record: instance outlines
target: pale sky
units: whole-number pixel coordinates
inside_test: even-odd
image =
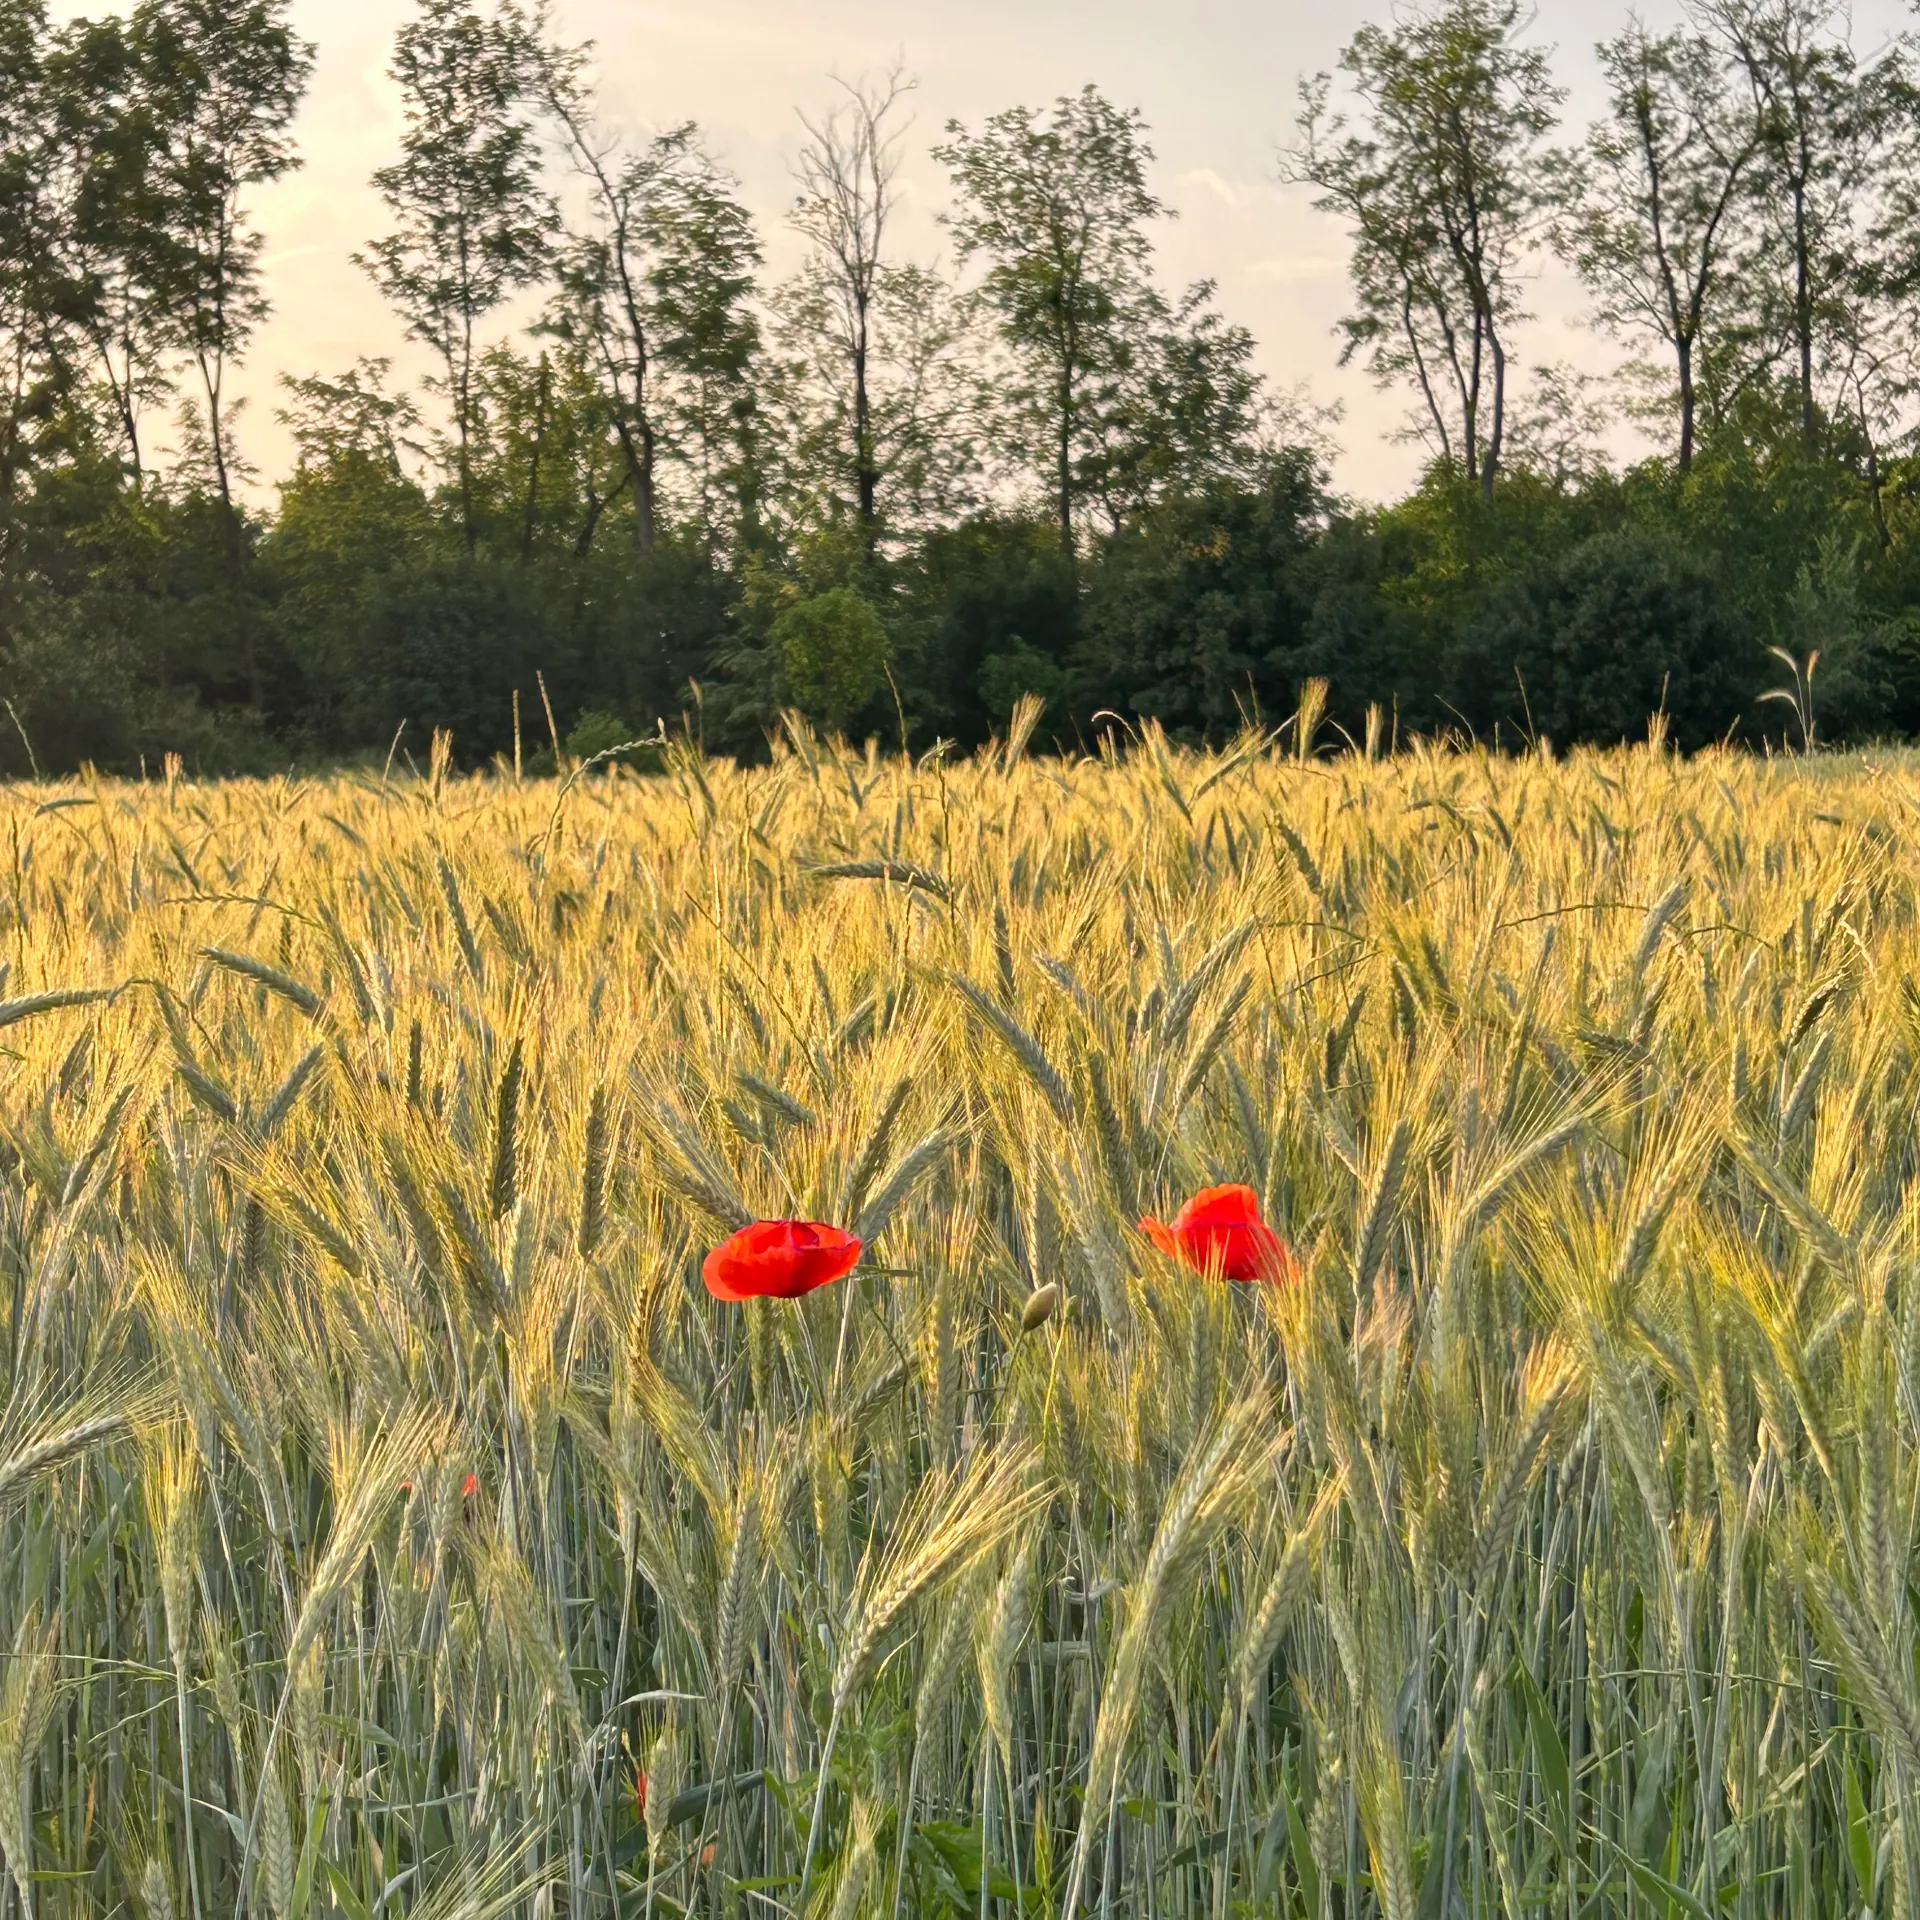
[[[1407,483],[1418,455],[1391,438],[1406,416],[1405,396],[1378,393],[1360,370],[1340,370],[1333,330],[1345,302],[1345,231],[1276,179],[1276,149],[1290,138],[1298,77],[1334,65],[1340,47],[1362,21],[1388,14],[1381,0],[1361,6],[1269,0],[928,0],[558,0],[566,36],[596,41],[605,118],[636,135],[692,118],[701,123],[761,217],[771,278],[793,265],[798,245],[783,226],[800,109],[830,104],[832,74],[858,76],[900,59],[919,78],[898,232],[902,254],[931,262],[942,257],[946,175],[926,154],[951,116],[973,124],[1008,104],[1042,105],[1091,81],[1115,101],[1144,111],[1158,156],[1156,188],[1181,214],[1159,232],[1161,273],[1170,283],[1213,277],[1224,313],[1253,330],[1268,379],[1344,408],[1336,480],[1356,495],[1384,497]],[[237,386],[252,402],[238,429],[244,450],[268,480],[291,464],[287,437],[272,417],[279,373],[339,372],[361,354],[387,354],[409,375],[427,365],[349,255],[384,227],[384,210],[367,177],[393,155],[401,120],[397,92],[385,72],[401,0],[294,0],[294,24],[317,48],[314,78],[297,127],[305,167],[257,196],[255,218],[267,237],[266,284],[275,312],[254,340]],[[1570,125],[1583,124],[1600,103],[1592,43],[1618,30],[1627,8],[1610,0],[1541,0],[1531,37],[1554,48]],[[1579,322],[1581,289],[1551,269],[1540,280],[1520,355],[1604,372],[1619,355]],[[1857,0],[1855,44],[1869,51],[1913,16],[1899,0]],[[56,18],[116,10],[99,0],[52,0]],[[1649,0],[1642,10],[1658,26],[1677,14],[1677,0]]]

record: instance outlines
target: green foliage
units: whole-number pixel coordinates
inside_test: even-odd
[[[1072,551],[1077,503],[1087,489],[1090,442],[1147,285],[1148,223],[1168,211],[1145,183],[1153,155],[1139,111],[1117,109],[1089,85],[1077,96],[1059,98],[1047,120],[1022,106],[992,116],[978,135],[951,121],[948,144],[934,152],[952,172],[959,203],[951,224],[961,258],[985,257],[983,291],[1018,369],[1012,430],[1025,458],[1052,493],[1063,542]]]
[[[1482,727],[1492,718],[1510,735],[1542,735],[1553,741],[1630,741],[1644,736],[1651,713],[1667,713],[1674,744],[1692,750],[1736,731],[1766,675],[1758,640],[1731,619],[1715,573],[1659,531],[1626,526],[1601,530],[1560,551],[1541,552],[1495,588],[1451,662],[1450,697]]]
[[[1155,716],[1176,737],[1197,740],[1230,734],[1245,714],[1290,710],[1306,647],[1305,565],[1324,503],[1318,476],[1304,453],[1282,458],[1259,491],[1218,487],[1204,494],[1175,498],[1139,516],[1107,549],[1091,583],[1077,665],[1084,680],[1100,691],[1122,695],[1112,702],[1120,711]]]
[[[624,466],[635,540],[651,552],[665,522],[663,487],[677,480],[710,544],[739,531],[753,516],[758,478],[757,410],[749,377],[759,356],[759,326],[751,307],[761,246],[732,179],[707,150],[692,123],[668,130],[637,152],[624,152],[595,125],[579,53],[548,53],[545,63],[546,95],[567,136],[572,162],[588,188],[589,218],[563,241],[556,264],[555,292],[541,330],[565,343],[576,366],[589,368],[594,411]]]
[[[1008,641],[1004,649],[988,655],[981,664],[977,685],[981,704],[989,714],[1009,714],[1024,695],[1037,695],[1045,704],[1048,711],[1058,716],[1067,688],[1067,677],[1059,663],[1015,635]]]
[[[1163,490],[1197,487],[1214,475],[1247,473],[1257,442],[1258,382],[1251,372],[1252,338],[1211,311],[1213,286],[1202,282],[1171,302],[1151,280],[1149,224],[1170,212],[1145,183],[1153,155],[1139,111],[1117,109],[1092,87],[1060,99],[1046,118],[1022,106],[992,116],[977,135],[955,121],[935,155],[950,169],[958,201],[951,223],[960,256],[985,262],[980,297],[994,314],[1014,375],[1003,395],[999,429],[1016,458],[1050,495],[1064,550],[1074,552],[1091,508],[1113,525]]]
[[[615,715],[598,710],[589,710],[581,715],[565,737],[564,746],[567,755],[577,761],[584,761],[627,744],[635,738],[634,730]]]
[[[788,689],[806,715],[830,731],[843,730],[881,689],[891,652],[885,626],[875,608],[852,587],[840,586],[786,607],[775,620],[770,633]]]
[[[479,759],[512,750],[511,688],[519,686],[531,700],[551,627],[537,578],[497,560],[456,555],[413,563],[380,577],[364,608],[365,678],[347,692],[350,722],[363,738],[391,716],[388,734],[404,722],[414,753],[422,752],[435,729],[451,729],[463,755]]]
[[[475,425],[475,325],[539,272],[546,259],[556,210],[541,180],[538,132],[531,114],[539,83],[540,49],[534,25],[512,0],[501,0],[485,15],[460,0],[421,0],[419,17],[403,23],[396,38],[392,75],[402,91],[406,118],[400,159],[375,171],[374,181],[396,222],[358,258],[407,322],[410,334],[439,356],[453,413],[454,464],[467,550],[476,549],[471,446]]]
[[[1696,446],[1702,381],[1711,395],[1735,369],[1721,365],[1736,353],[1743,282],[1735,261],[1759,170],[1761,130],[1724,83],[1723,51],[1709,32],[1690,30],[1654,35],[1637,19],[1598,50],[1609,93],[1608,112],[1589,132],[1585,151],[1559,212],[1559,243],[1599,302],[1598,319],[1611,331],[1630,340],[1652,340],[1672,363],[1671,402],[1677,415],[1674,459],[1682,475],[1690,468]],[[1663,403],[1669,391],[1665,364],[1644,370]]]
[[[1341,65],[1366,120],[1356,129],[1331,105],[1327,75],[1303,83],[1299,145],[1284,162],[1289,177],[1319,190],[1318,207],[1349,222],[1354,310],[1343,322],[1347,357],[1362,357],[1380,384],[1409,383],[1416,393],[1415,429],[1441,468],[1492,493],[1503,462],[1510,404],[1509,366],[1533,230],[1553,205],[1553,174],[1543,150],[1564,94],[1552,84],[1545,52],[1522,41],[1528,21],[1517,0],[1454,0],[1383,25],[1363,25],[1341,55]]]
[[[652,258],[647,274],[659,360],[675,377],[667,405],[668,441],[681,468],[693,519],[710,545],[751,538],[761,510],[759,421],[752,377],[760,350],[760,323],[752,305],[762,248],[751,215],[738,199],[733,178],[709,159],[674,176],[675,191],[658,195],[646,211],[646,225]]]
[[[1327,739],[1376,731],[1576,742],[1636,736],[1660,706],[1674,740],[1788,741],[1806,730],[1776,702],[1774,647],[1813,667],[1808,721],[1834,743],[1920,729],[1920,490],[1909,456],[1917,118],[1901,48],[1867,59],[1818,0],[1707,1],[1679,32],[1630,29],[1602,49],[1605,110],[1584,141],[1552,145],[1561,92],[1510,0],[1457,0],[1355,33],[1334,82],[1310,85],[1292,169],[1353,223],[1352,351],[1407,389],[1436,458],[1404,499],[1367,507],[1331,493],[1309,415],[1273,399],[1210,283],[1170,288],[1154,269],[1161,200],[1145,118],[1092,89],[946,129],[957,278],[894,251],[907,74],[856,81],[806,129],[795,218],[808,249],[791,279],[766,285],[760,224],[696,125],[627,143],[600,116],[588,48],[552,45],[550,14],[514,0],[421,0],[397,23],[393,67],[406,122],[376,177],[392,222],[361,259],[439,371],[409,392],[379,359],[283,382],[296,459],[268,500],[249,495],[230,378],[266,306],[252,195],[298,162],[290,125],[311,62],[280,1],[143,0],[123,14],[55,23],[38,0],[0,4],[0,683],[52,767],[191,751],[200,765],[384,755],[450,726],[462,763],[507,749],[514,709],[614,715],[757,757],[791,705],[823,725],[978,747],[1038,694],[1045,738],[1084,743],[1102,712],[1199,744],[1325,684]],[[1599,320],[1646,351],[1617,386],[1663,451],[1612,471],[1602,390],[1510,353],[1519,304],[1550,250],[1587,280]],[[536,316],[522,332],[491,331],[516,294]],[[180,425],[156,463],[158,412]]]
[[[1068,693],[1081,610],[1074,567],[1062,553],[1055,528],[1031,519],[982,514],[928,536],[902,574],[903,695],[914,702],[913,717],[940,735],[974,747],[1004,725],[1014,698],[1027,691],[1053,698]]]
[[[373,615],[395,570],[406,570],[446,543],[423,491],[380,457],[347,446],[316,464],[304,465],[282,486],[279,513],[260,550],[260,577],[272,601],[272,620],[282,655],[298,678],[289,691],[289,717],[312,750],[340,754],[365,743],[363,731],[375,717],[367,711],[366,690],[385,670],[375,648]]]
[[[130,15],[131,52],[139,70],[139,126],[145,142],[137,203],[129,212],[143,223],[146,293],[163,329],[164,345],[187,356],[198,377],[196,408],[214,486],[222,504],[230,569],[239,570],[240,540],[234,485],[244,469],[232,442],[227,382],[248,338],[270,309],[259,276],[265,240],[243,217],[244,196],[250,188],[280,179],[300,164],[290,129],[312,67],[313,49],[294,36],[287,23],[288,0],[144,0]]]

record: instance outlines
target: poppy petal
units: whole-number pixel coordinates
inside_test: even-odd
[[[1139,1223],[1140,1230],[1164,1253],[1176,1259],[1181,1257],[1181,1249],[1178,1237],[1173,1228],[1156,1218],[1149,1216],[1142,1218]]]
[[[1226,1184],[1205,1189],[1193,1196],[1181,1209],[1176,1221],[1177,1227],[1258,1227],[1260,1223],[1258,1199],[1252,1187],[1242,1184]]]
[[[1281,1238],[1260,1217],[1257,1195],[1251,1187],[1235,1183],[1203,1189],[1184,1204],[1170,1226],[1148,1217],[1141,1220],[1141,1230],[1164,1252],[1206,1277],[1240,1283],[1255,1281],[1284,1284],[1297,1280],[1297,1270]]]
[[[733,1303],[758,1298],[796,1298],[845,1276],[857,1265],[863,1246],[858,1237],[825,1223],[796,1220],[764,1220],[751,1223],[711,1250],[702,1264],[703,1279],[712,1296]]]
[[[1291,1286],[1298,1284],[1300,1277],[1299,1269],[1290,1249],[1275,1235],[1272,1248],[1255,1278],[1267,1284]]]

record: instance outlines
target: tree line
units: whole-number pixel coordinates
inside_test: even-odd
[[[1335,350],[1405,397],[1423,478],[1404,500],[1364,507],[1330,486],[1325,419],[1267,385],[1211,282],[1165,282],[1147,122],[1095,89],[944,128],[930,150],[949,181],[944,264],[901,248],[896,196],[917,123],[903,70],[842,84],[803,127],[785,219],[805,245],[797,272],[770,283],[760,221],[697,124],[634,138],[600,110],[593,55],[519,0],[419,0],[396,32],[391,69],[405,110],[397,151],[373,174],[386,219],[355,256],[434,371],[410,390],[383,357],[283,382],[276,404],[296,454],[264,505],[233,380],[268,310],[254,194],[300,164],[292,128],[314,61],[281,0],[137,0],[128,12],[52,26],[42,0],[0,0],[0,767],[137,766],[173,752],[211,770],[385,754],[449,727],[461,757],[596,750],[666,723],[750,753],[789,708],[828,728],[975,746],[1031,694],[1062,741],[1154,717],[1179,738],[1215,736],[1323,681],[1332,724],[1570,742],[1638,734],[1658,709],[1673,739],[1877,736],[1920,729],[1915,323],[1920,294],[1920,42],[1862,50],[1827,0],[1696,0],[1671,32],[1632,22],[1598,49],[1607,108],[1591,127],[1569,127],[1551,59],[1511,0],[1452,0],[1358,30],[1333,73],[1306,81],[1276,164],[1349,234],[1350,301]],[[1547,261],[1572,267],[1623,364],[1603,383],[1521,359],[1528,300]],[[1624,417],[1653,450],[1628,463],[1607,457]]]

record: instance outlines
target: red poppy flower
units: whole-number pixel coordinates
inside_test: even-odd
[[[1196,1271],[1237,1282],[1291,1283],[1299,1276],[1288,1248],[1260,1217],[1256,1194],[1246,1185],[1224,1185],[1204,1190],[1190,1198],[1170,1224],[1151,1217],[1142,1218],[1140,1228],[1161,1250]]]
[[[827,1224],[796,1220],[766,1220],[744,1227],[710,1252],[703,1263],[703,1277],[709,1293],[722,1300],[735,1302],[756,1298],[793,1299],[848,1275],[861,1257],[861,1239]]]
[[[465,1478],[462,1489],[463,1496],[471,1497],[477,1493],[478,1489],[477,1473],[469,1472]]]

